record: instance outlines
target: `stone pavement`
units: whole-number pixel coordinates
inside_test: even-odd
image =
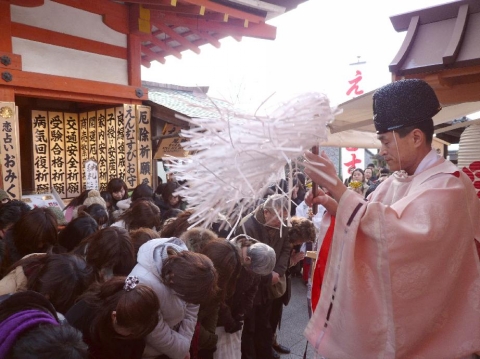
[[[281,359],[302,359],[305,349],[307,341],[303,334],[303,332],[308,322],[307,299],[306,300],[307,287],[304,283],[303,279],[299,277],[292,277],[292,294],[288,306],[284,307],[282,316],[281,329],[277,331],[278,341],[281,344],[290,348],[292,353],[288,354],[282,354]],[[310,344],[308,344],[307,359],[314,359],[314,352]]]

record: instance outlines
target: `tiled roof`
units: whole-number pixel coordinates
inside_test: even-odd
[[[148,97],[150,101],[170,109],[190,118],[216,118],[220,117],[218,109],[231,109],[232,105],[225,101],[210,98],[206,94],[208,87],[201,87],[197,88],[189,87],[184,87],[172,85],[167,85],[155,84],[143,81],[142,85],[148,89]]]

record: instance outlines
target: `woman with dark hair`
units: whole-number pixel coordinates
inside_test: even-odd
[[[48,208],[35,208],[25,213],[6,233],[4,239],[4,254],[1,265],[2,273],[6,275],[6,270],[14,263],[29,254],[36,253],[46,253],[52,250],[53,247],[57,245],[58,232],[58,225],[56,217],[52,211]]]
[[[97,224],[99,229],[106,227],[109,221],[109,215],[105,207],[104,206],[100,204],[95,203],[88,206],[83,206],[79,207],[79,217],[83,214],[89,216],[95,220]]]
[[[81,333],[64,321],[60,322],[55,309],[50,302],[41,294],[31,291],[24,291],[7,296],[3,296],[0,306],[0,358],[17,359],[39,359],[44,358],[67,359],[88,359],[88,347],[82,340]]]
[[[149,241],[140,247],[137,259],[138,263],[130,274],[139,277],[140,281],[151,287],[155,292],[161,304],[159,315],[159,323],[153,332],[147,336],[144,358],[155,358],[164,356],[176,359],[189,358],[189,350],[197,320],[198,305],[209,301],[217,295],[217,274],[212,262],[209,258],[201,254],[189,252],[183,242],[177,238],[157,238]]]
[[[75,255],[67,254],[34,254],[22,259],[13,265],[12,270],[0,282],[0,295],[27,290],[31,290],[42,294],[48,298],[58,312],[62,313],[66,313],[76,300],[88,287],[93,282],[94,278],[93,269],[81,258]]]
[[[190,226],[192,224],[187,221],[194,212],[190,210],[185,210],[174,218],[170,219],[166,222],[164,222],[161,231],[161,237],[164,238],[176,237],[179,238]]]
[[[366,184],[363,170],[359,168],[357,168],[353,170],[352,174],[352,178],[347,187],[362,195],[364,195],[369,186],[369,185]]]
[[[90,190],[86,190],[82,192],[81,191],[80,195],[74,198],[66,205],[64,209],[65,215],[65,219],[68,223],[69,222],[77,216],[77,210],[79,206],[83,205],[83,204],[85,200],[88,196]]]
[[[84,340],[89,346],[89,359],[141,359],[145,346],[145,337],[156,327],[158,320],[159,301],[154,291],[149,287],[140,282],[136,277],[114,277],[103,283],[95,283],[67,313],[66,318],[71,325],[82,331]]]
[[[218,284],[219,290],[216,298],[206,303],[200,305],[197,323],[198,340],[192,341],[190,351],[192,358],[205,359],[213,359],[213,354],[216,350],[217,340],[216,330],[220,306],[225,305],[225,300],[233,295],[235,289],[236,281],[242,267],[242,263],[239,252],[236,247],[224,239],[215,239],[207,242],[200,252],[212,260],[218,275]]]
[[[133,244],[127,230],[117,227],[107,227],[96,232],[82,241],[73,251],[73,253],[82,256],[86,261],[90,265],[94,268],[98,280],[103,281],[107,280],[114,276],[123,276],[128,275],[135,265],[136,261]]]
[[[132,203],[132,206],[120,215],[119,220],[111,226],[124,228],[128,230],[132,230],[140,228],[149,228],[156,230],[157,226],[159,229],[161,224],[160,217],[160,210],[153,202],[148,200],[141,199]]]
[[[132,242],[134,246],[135,256],[136,257],[138,253],[140,247],[151,239],[160,238],[160,234],[156,231],[153,230],[149,228],[140,228],[133,230],[129,231],[130,236]]]
[[[87,215],[79,216],[81,217],[76,218],[69,223],[67,225],[64,229],[59,232],[58,237],[58,243],[68,252],[72,251],[81,241],[89,236],[99,230],[99,226],[95,219]]]
[[[113,178],[115,179],[111,179],[107,185],[107,191],[111,194],[113,202],[112,203],[112,209],[111,209],[113,217],[113,222],[120,215],[122,211],[118,212],[119,211],[118,202],[125,200],[129,198],[128,193],[128,188],[126,184],[122,179],[118,178]]]
[[[181,186],[176,182],[168,182],[161,185],[161,196],[155,196],[155,204],[161,209],[162,214],[167,211],[171,209],[178,209],[185,210],[185,204],[182,200],[178,195],[174,195],[174,192]],[[157,187],[157,191],[159,190]]]

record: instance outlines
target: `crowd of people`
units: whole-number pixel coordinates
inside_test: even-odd
[[[106,191],[86,190],[68,204],[62,214],[47,208],[34,208],[0,194],[0,359],[79,358],[226,359],[274,359],[291,350],[275,340],[284,307],[290,302],[291,277],[300,274],[309,287],[307,302],[311,319],[304,333],[318,355],[328,358],[446,358],[473,359],[480,353],[480,263],[476,245],[480,239],[480,203],[470,179],[432,149],[433,117],[441,108],[432,87],[420,80],[401,80],[383,87],[374,94],[374,124],[382,145],[380,152],[390,169],[352,168],[351,177],[343,182],[326,154],[305,153],[305,171],[292,174],[291,181],[278,181],[233,229],[223,217],[210,228],[192,227],[188,220],[195,212],[175,193],[181,184],[169,180],[155,190],[143,183],[130,193],[122,179],[111,180]],[[310,248],[317,254],[314,267],[305,255]],[[314,181],[315,191],[307,191],[307,177]]]
[[[68,204],[62,214],[47,208],[31,208],[22,201],[5,199],[0,205],[0,314],[6,312],[0,325],[0,358],[157,358],[186,359],[263,358],[249,338],[252,318],[261,304],[269,303],[286,292],[285,273],[289,266],[293,246],[315,239],[313,224],[307,219],[292,219],[291,225],[287,226],[289,200],[285,194],[273,194],[267,197],[253,213],[261,213],[261,221],[265,215],[276,223],[266,223],[282,231],[282,236],[271,240],[262,233],[245,233],[239,227],[229,240],[225,239],[227,232],[221,224],[210,228],[190,228],[189,217],[194,213],[174,191],[181,185],[172,181],[159,185],[155,191],[146,184],[139,185],[130,192],[122,180],[115,177],[108,185],[106,191],[86,190]],[[274,355],[273,344],[273,332],[266,339],[270,357]],[[270,283],[280,279],[285,283],[272,294]],[[283,301],[280,305],[272,324],[276,329]],[[37,354],[26,355],[22,352],[29,344]],[[7,333],[15,323],[19,329],[12,334]],[[12,309],[12,300],[23,304]],[[261,315],[270,321],[270,311]],[[70,348],[58,352],[57,346]]]

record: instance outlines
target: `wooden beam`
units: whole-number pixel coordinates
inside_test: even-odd
[[[128,59],[127,63],[128,65],[128,82],[130,86],[141,87],[141,41],[139,37],[132,34],[127,35]]]
[[[0,1],[0,12],[1,16],[0,21],[0,51],[10,53],[12,52],[11,25],[11,19],[10,4],[5,1]]]
[[[127,59],[127,49],[125,48],[101,42],[57,32],[18,23],[12,23],[12,36],[34,41],[53,45],[102,55],[123,59]]]
[[[172,55],[180,59],[182,58],[182,54],[172,47],[167,44],[169,43],[158,39],[156,36],[163,33],[163,31],[157,30],[152,33],[148,40],[152,43],[160,48],[164,51],[169,55],[171,54]]]
[[[142,45],[141,50],[142,48],[142,52],[150,58],[150,62],[151,61],[155,60],[163,64],[167,63],[166,62],[165,58],[160,54],[155,52],[152,50],[146,45]]]
[[[8,82],[4,82],[0,79],[0,85],[13,88],[17,94],[22,94],[34,92],[37,93],[46,92],[55,93],[58,98],[69,99],[74,102],[80,97],[89,99],[89,101],[97,97],[122,99],[120,101],[140,101],[148,98],[146,89],[143,89],[144,95],[139,98],[136,94],[137,87],[106,83],[102,82],[51,75],[15,70],[10,70],[12,77],[12,81]]]
[[[444,53],[443,58],[443,64],[447,65],[452,64],[456,61],[459,52],[462,44],[465,32],[467,26],[468,12],[469,7],[467,3],[459,7],[458,14],[455,22],[455,26],[451,36],[450,41],[447,48]]]
[[[13,5],[15,5],[25,7],[36,7],[41,6],[44,4],[44,0],[10,0],[9,2]]]
[[[9,87],[5,87],[0,85],[0,102],[15,102],[15,92],[13,88]]]
[[[231,36],[240,36],[238,37],[246,36],[264,39],[274,40],[276,37],[276,27],[263,23],[254,24],[256,23],[249,24],[248,28],[243,27],[243,22],[241,26],[234,26],[229,23],[210,22],[205,20],[200,16],[196,17],[182,17],[164,13],[162,17],[158,17],[156,13],[152,11],[152,23],[156,24],[161,22],[166,24],[186,27],[190,29],[205,31],[222,33]]]
[[[185,38],[180,34],[179,34],[173,30],[173,29],[161,22],[155,22],[151,21],[157,28],[165,33],[165,34],[179,42],[181,44],[198,54],[200,54],[201,50],[196,46],[192,44],[189,40]]]
[[[182,0],[185,2],[196,5],[203,6],[208,10],[223,14],[227,14],[231,17],[233,17],[255,23],[261,23],[265,21],[265,18],[257,15],[252,14],[224,5],[219,4],[208,0]]]
[[[400,68],[405,60],[410,50],[413,45],[416,35],[418,31],[420,19],[418,15],[411,18],[407,33],[401,46],[398,52],[393,60],[389,66],[390,73],[395,73],[400,70]]]
[[[191,29],[189,30],[194,34],[195,34],[201,38],[203,38],[209,42],[212,45],[217,48],[221,48],[221,44],[218,40],[218,39],[210,35],[208,32],[204,31],[198,31]]]
[[[112,29],[124,34],[129,34],[129,29],[128,6],[109,0],[52,0],[52,1],[100,15],[102,15],[104,23]]]
[[[4,65],[4,64],[0,62],[0,69],[9,69],[22,70],[22,60],[21,55],[14,54],[0,51],[0,57],[7,56],[10,60],[10,64]]]
[[[201,15],[200,10],[201,12],[201,8],[200,6],[192,5],[182,5],[172,6],[169,4],[165,5],[161,5],[157,4],[153,5],[145,4],[144,7],[151,10],[161,12],[161,13],[170,12],[178,14],[189,15]]]

